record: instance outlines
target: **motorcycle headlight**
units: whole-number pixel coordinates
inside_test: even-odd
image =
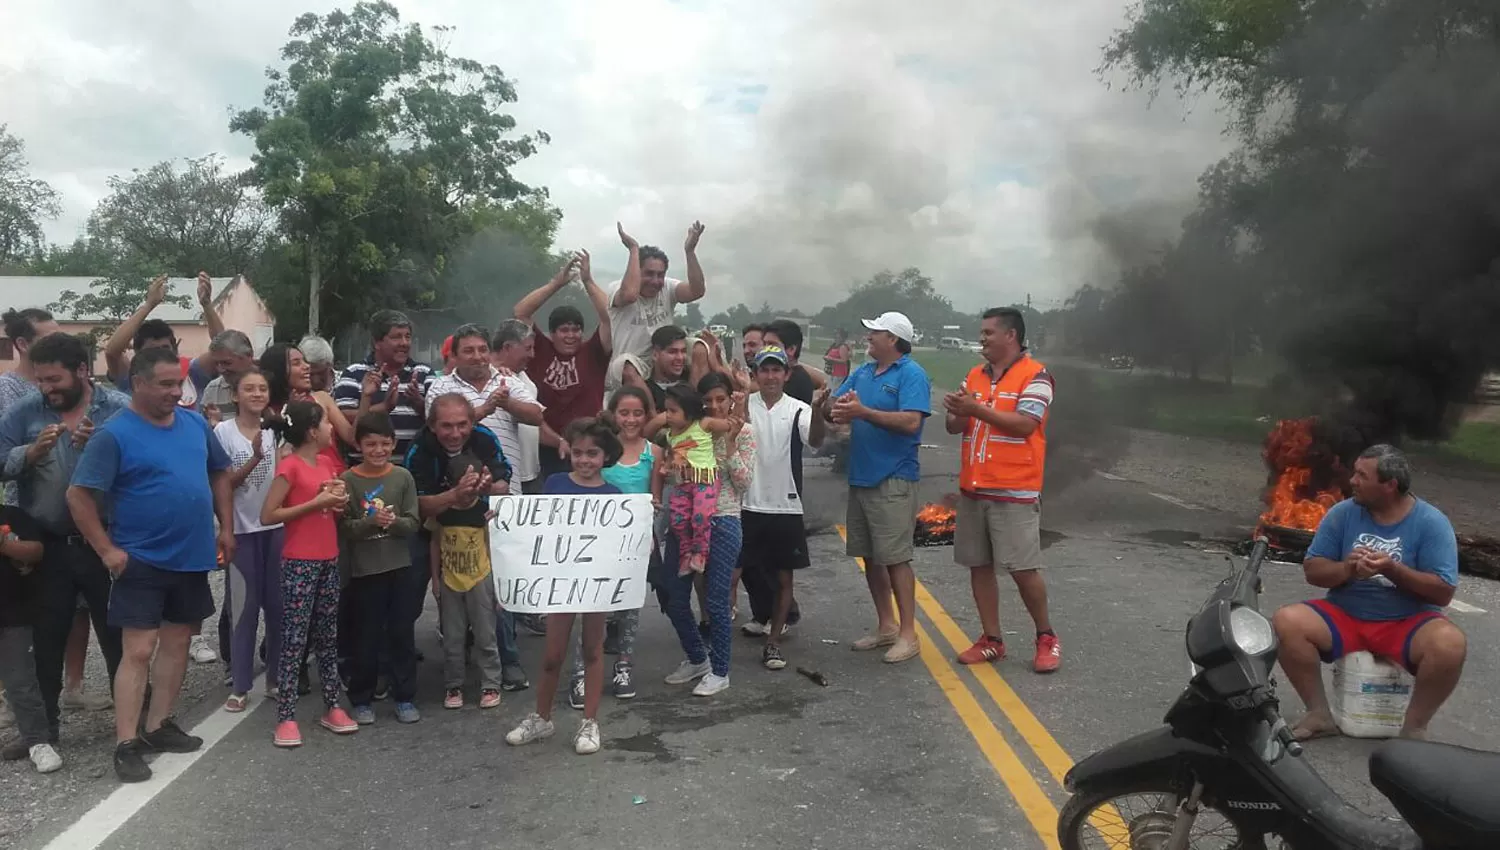
[[[1275,642],[1275,634],[1270,622],[1252,607],[1234,607],[1230,614],[1230,629],[1233,640],[1239,649],[1247,655],[1257,656],[1271,649]]]

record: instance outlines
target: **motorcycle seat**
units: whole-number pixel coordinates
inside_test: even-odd
[[[1500,754],[1451,745],[1399,739],[1386,742],[1372,754],[1369,761],[1370,781],[1394,806],[1427,847],[1484,848],[1500,847]]]

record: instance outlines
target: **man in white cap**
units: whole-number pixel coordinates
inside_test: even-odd
[[[868,331],[868,361],[850,375],[833,394],[834,403],[823,411],[832,422],[851,425],[848,469],[850,489],[847,518],[847,554],[865,559],[866,576],[878,617],[877,631],[852,643],[857,652],[889,646],[883,660],[890,664],[909,660],[920,652],[915,630],[915,579],[911,566],[920,474],[918,455],[921,431],[930,412],[931,382],[921,366],[909,357],[913,335],[912,322],[900,312],[886,312],[874,320],[862,320]],[[897,610],[891,609],[894,590]]]

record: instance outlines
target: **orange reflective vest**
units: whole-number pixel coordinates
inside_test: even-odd
[[[1004,434],[978,418],[971,417],[963,434],[960,479],[961,489],[968,492],[985,491],[1012,491],[1019,497],[1039,495],[1042,488],[1046,449],[1045,420],[1027,438]],[[995,380],[991,377],[986,364],[974,367],[966,378],[964,390],[980,403],[996,411],[1015,412],[1021,396],[1027,387],[1045,368],[1041,363],[1024,354]]]

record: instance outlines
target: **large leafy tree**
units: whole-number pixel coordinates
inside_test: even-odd
[[[1324,399],[1342,399],[1340,412],[1373,438],[1444,437],[1484,369],[1500,364],[1500,342],[1490,330],[1500,318],[1500,218],[1495,214],[1500,168],[1493,155],[1500,134],[1500,6],[1454,0],[1140,0],[1104,54],[1106,66],[1126,71],[1142,85],[1210,89],[1227,98],[1242,147],[1193,217],[1207,220],[1207,244],[1189,219],[1177,256],[1213,246],[1202,284],[1220,291],[1210,302],[1230,305],[1235,317],[1258,316],[1265,331],[1275,331],[1299,378],[1325,385]]]
[[[255,281],[270,243],[270,215],[255,191],[237,175],[227,172],[217,155],[177,162],[168,161],[109,180],[110,193],[102,199],[88,220],[84,234],[69,247],[52,249],[33,266],[38,273],[101,275],[85,292],[64,291],[58,307],[72,313],[102,318],[101,332],[108,332],[142,303],[151,277],[163,273],[190,278],[202,269],[217,277],[245,274]],[[191,300],[174,296],[173,302],[187,307]]]
[[[396,9],[387,2],[361,2],[349,10],[298,17],[281,52],[282,66],[269,69],[264,106],[234,114],[230,128],[254,138],[256,149],[249,178],[280,217],[281,231],[297,248],[292,260],[307,276],[309,327],[326,332],[357,325],[376,305],[421,309],[443,306],[443,278],[453,254],[486,228],[520,229],[535,250],[546,250],[558,220],[543,191],[526,186],[512,175],[512,168],[548,139],[544,133],[518,134],[506,107],[517,99],[514,85],[499,68],[449,54],[437,39],[417,25],[403,25]]]
[[[43,223],[60,213],[57,193],[44,181],[31,176],[23,142],[8,132],[6,125],[0,124],[0,267],[23,264],[42,252],[44,244]]]

